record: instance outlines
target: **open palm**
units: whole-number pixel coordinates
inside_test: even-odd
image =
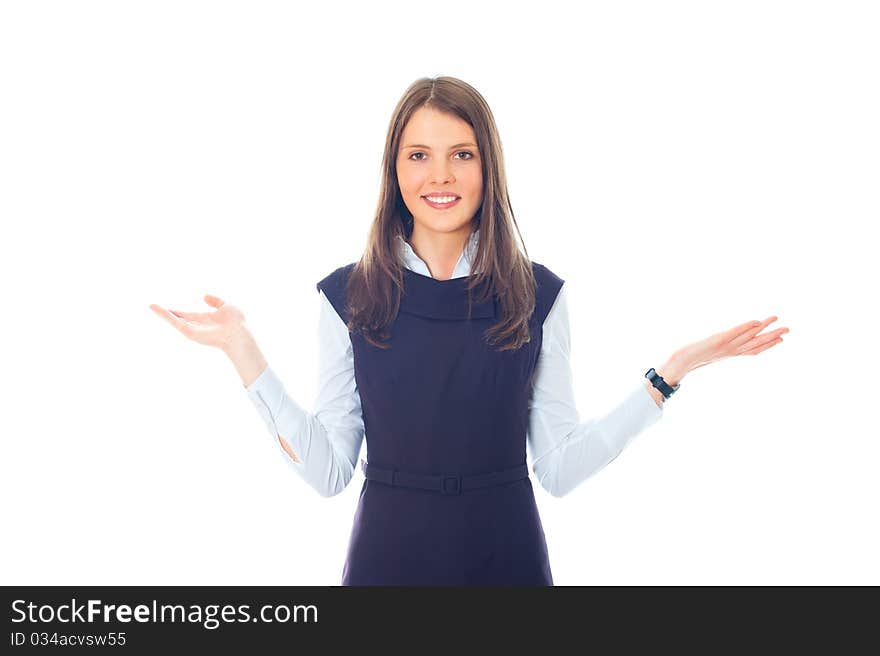
[[[790,331],[787,327],[779,328],[764,334],[758,334],[767,326],[778,319],[772,315],[762,322],[752,321],[741,324],[730,329],[717,333],[679,349],[673,357],[677,361],[683,363],[688,371],[725,358],[742,355],[755,355],[783,341],[781,335]]]
[[[186,337],[201,344],[226,349],[240,330],[245,320],[243,312],[237,307],[226,303],[221,299],[207,293],[203,298],[207,304],[217,309],[212,312],[187,312],[166,309],[156,304],[150,304],[150,308],[167,321]]]

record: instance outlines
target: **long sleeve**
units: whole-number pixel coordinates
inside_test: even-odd
[[[340,493],[353,477],[365,432],[359,393],[356,386],[351,340],[346,326],[323,293],[319,291],[321,306],[319,320],[319,369],[318,392],[314,413],[307,412],[288,395],[282,383],[271,367],[267,367],[246,389],[288,465],[320,494],[328,497]],[[286,440],[301,462],[294,461],[282,447],[280,439]]]
[[[632,439],[662,416],[663,409],[656,404],[642,381],[620,404],[605,415],[581,421],[574,401],[572,373],[570,362],[570,334],[566,290],[564,283],[544,323],[542,346],[536,367],[533,390],[529,405],[530,415],[527,439],[533,470],[543,488],[556,498],[565,495],[616,458]]]

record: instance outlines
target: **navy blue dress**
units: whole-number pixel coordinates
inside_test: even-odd
[[[439,281],[404,268],[405,288],[397,318],[390,328],[389,350],[371,346],[360,334],[351,333],[356,384],[361,398],[367,449],[366,476],[360,493],[342,575],[342,585],[553,585],[547,547],[526,464],[526,440],[531,383],[542,342],[542,325],[564,281],[541,264],[531,262],[537,282],[536,307],[529,323],[531,341],[515,351],[499,352],[484,342],[481,334],[496,322],[496,300],[472,305],[471,320],[467,320],[467,277]],[[345,286],[354,263],[339,268],[316,284],[346,323]]]

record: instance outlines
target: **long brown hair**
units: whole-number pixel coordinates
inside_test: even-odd
[[[528,321],[535,308],[536,283],[529,258],[515,219],[508,193],[501,141],[490,107],[476,89],[455,77],[419,78],[405,91],[394,111],[388,128],[382,166],[381,193],[364,254],[351,270],[347,286],[348,330],[362,334],[369,343],[380,348],[387,348],[388,328],[396,318],[403,289],[403,263],[400,258],[400,236],[409,241],[413,227],[413,218],[404,202],[399,188],[396,169],[397,155],[404,128],[416,110],[426,107],[463,119],[474,131],[482,162],[483,200],[473,220],[479,231],[479,242],[467,288],[469,301],[481,303],[495,295],[498,321],[483,334],[490,345],[499,345],[498,351],[518,349],[530,340]],[[514,236],[514,229],[523,248],[521,253]]]

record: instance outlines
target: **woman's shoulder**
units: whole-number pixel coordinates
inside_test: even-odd
[[[559,275],[543,264],[539,263],[535,261],[531,261],[533,272],[538,283],[548,285],[561,287],[565,280],[559,276]]]
[[[326,294],[330,291],[335,291],[344,290],[350,274],[357,262],[352,262],[335,269],[316,283],[317,290],[322,291]]]
[[[316,287],[319,293],[323,292],[324,295],[336,311],[342,320],[347,322],[348,316],[346,298],[346,289],[348,280],[351,272],[356,264],[356,262],[352,262],[335,269],[316,283]]]
[[[537,284],[536,289],[536,304],[535,317],[538,319],[539,323],[543,323],[554,303],[565,281],[556,273],[543,264],[533,261],[531,261],[534,276]]]

